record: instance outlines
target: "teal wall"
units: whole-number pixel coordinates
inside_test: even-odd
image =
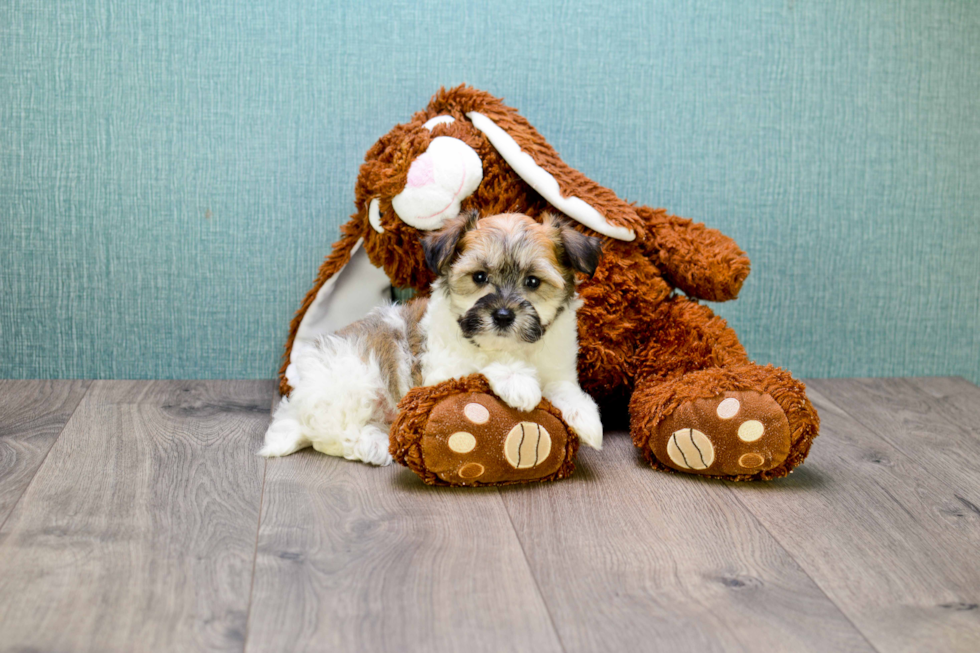
[[[800,376],[959,374],[980,382],[980,2],[898,0],[649,2],[485,0],[448,4],[384,0],[337,3],[226,0],[161,2],[4,0],[0,22],[0,377],[272,377],[290,318],[352,205],[354,175],[366,149],[392,126],[423,106],[438,86],[467,82],[503,96],[537,126],[569,163],[625,197],[704,221],[735,237],[754,262],[740,301],[717,307],[736,327],[753,357],[788,367]]]

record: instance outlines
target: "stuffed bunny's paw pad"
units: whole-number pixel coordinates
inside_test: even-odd
[[[786,460],[791,450],[790,427],[785,413],[770,395],[751,391],[729,391],[712,398],[695,400],[682,404],[657,427],[657,433],[649,442],[653,455],[662,463],[679,471],[712,475],[749,475],[775,468]]]
[[[562,477],[569,460],[569,435],[561,421],[548,412],[538,409],[522,412],[509,407],[491,395],[482,393],[466,393],[447,397],[433,408],[421,440],[421,449],[425,467],[443,481],[453,485],[483,485],[535,481]]]

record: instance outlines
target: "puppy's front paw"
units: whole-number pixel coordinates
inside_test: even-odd
[[[501,400],[511,407],[523,412],[531,412],[540,402],[542,397],[541,386],[535,378],[520,373],[516,373],[499,379],[495,382],[491,381],[491,387]]]
[[[546,398],[561,411],[563,418],[571,429],[578,435],[581,442],[594,449],[601,449],[603,437],[603,430],[598,407],[592,397],[582,391],[576,383],[564,382],[559,382],[547,385],[545,393]]]
[[[562,410],[562,415],[568,425],[579,437],[582,442],[593,449],[601,449],[603,438],[603,428],[598,410],[594,404],[589,401],[590,405],[583,405],[568,409]]]

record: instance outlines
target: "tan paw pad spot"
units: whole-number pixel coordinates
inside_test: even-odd
[[[720,402],[716,410],[717,416],[721,419],[729,419],[735,416],[739,411],[741,406],[739,400],[733,397],[729,397]]]
[[[754,453],[746,453],[739,458],[738,462],[741,467],[749,469],[761,466],[764,462],[764,458],[760,454]]]
[[[509,464],[517,469],[529,468],[537,465],[547,459],[551,449],[551,437],[547,430],[533,422],[522,422],[514,426],[507,436],[504,445],[504,454]]]
[[[475,436],[468,432],[460,431],[451,435],[448,439],[448,445],[451,450],[458,453],[467,453],[473,450],[476,445],[476,440]]]
[[[715,455],[714,448],[709,438],[703,432],[690,428],[685,428],[674,432],[669,439],[667,446],[667,453],[671,460],[680,468],[700,470],[710,467],[714,461]]]
[[[489,419],[490,415],[488,409],[482,405],[474,402],[466,405],[463,411],[466,418],[471,422],[475,424],[485,424]]]
[[[468,463],[459,468],[458,475],[464,479],[473,479],[483,475],[485,470],[484,466],[478,463]]]
[[[737,432],[739,439],[745,442],[753,442],[761,438],[764,433],[764,426],[760,421],[754,420],[748,420],[740,425]]]

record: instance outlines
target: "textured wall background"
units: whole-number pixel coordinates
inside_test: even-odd
[[[432,1],[364,0],[350,4],[229,0],[168,2],[5,0],[0,18],[0,377],[273,377],[288,322],[352,206],[355,172],[368,146],[423,105],[439,86],[468,82],[503,96],[537,126],[569,163],[630,199],[703,220],[733,236],[754,260],[740,301],[720,306],[756,359],[789,367],[799,376],[959,374],[980,382],[980,3],[905,0],[637,2],[492,0],[442,5]]]

